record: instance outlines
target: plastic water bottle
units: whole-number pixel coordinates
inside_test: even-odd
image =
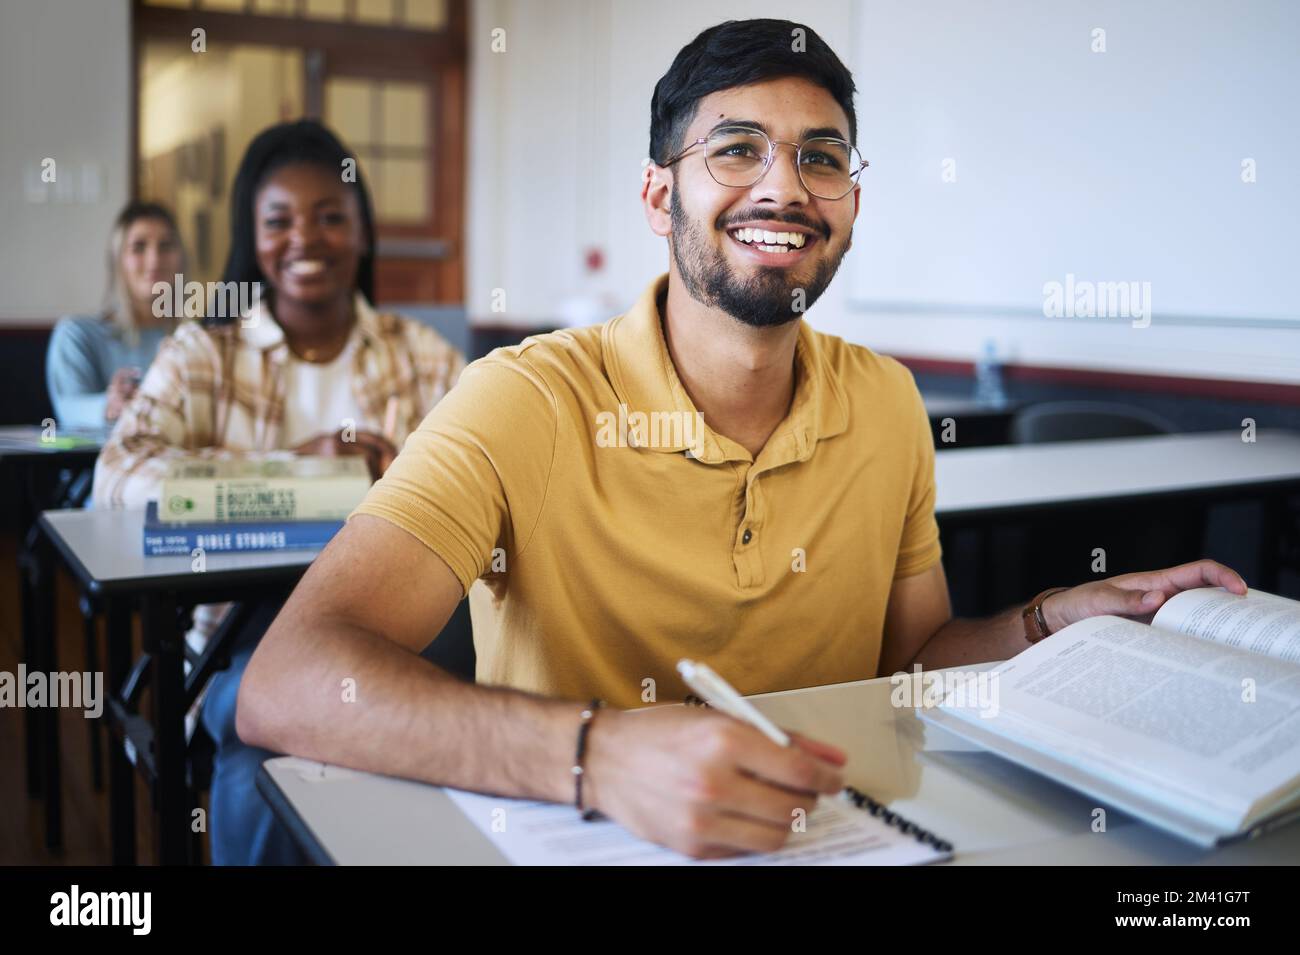
[[[1004,406],[1007,400],[1002,378],[1002,366],[998,359],[996,345],[993,339],[986,339],[982,353],[976,364],[975,375],[975,398],[979,403],[996,407]]]

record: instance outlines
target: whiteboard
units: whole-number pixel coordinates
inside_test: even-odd
[[[1043,315],[1046,282],[1148,282],[1151,312],[1162,321],[1283,323],[1300,317],[1300,3],[1295,0],[1146,0],[1142,2],[1031,0],[863,0],[852,5],[860,148],[867,161],[850,267],[850,298],[858,308]]]

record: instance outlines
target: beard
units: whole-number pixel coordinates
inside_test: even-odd
[[[675,181],[672,188],[670,248],[688,293],[701,304],[719,309],[746,325],[753,327],[774,327],[798,320],[821,296],[836,273],[848,246],[847,240],[838,254],[830,253],[818,266],[811,283],[798,283],[789,276],[788,269],[762,268],[754,276],[740,277],[734,273],[722,250],[713,245],[699,224],[686,216]],[[796,300],[795,291],[803,290],[802,301]]]

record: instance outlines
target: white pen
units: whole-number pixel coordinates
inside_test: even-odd
[[[700,698],[716,709],[757,728],[776,744],[783,747],[792,745],[790,737],[766,717],[707,665],[682,658],[677,665],[677,669],[685,682]]]

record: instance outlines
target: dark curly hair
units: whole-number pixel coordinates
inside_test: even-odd
[[[802,76],[825,88],[846,113],[849,123],[849,142],[856,144],[856,116],[853,100],[856,88],[851,74],[830,47],[809,27],[782,19],[752,19],[726,22],[706,29],[678,53],[670,67],[656,85],[651,103],[649,158],[663,164],[681,145],[685,132],[694,117],[698,102],[710,93],[781,77]],[[802,50],[795,50],[796,30],[802,30]]]

